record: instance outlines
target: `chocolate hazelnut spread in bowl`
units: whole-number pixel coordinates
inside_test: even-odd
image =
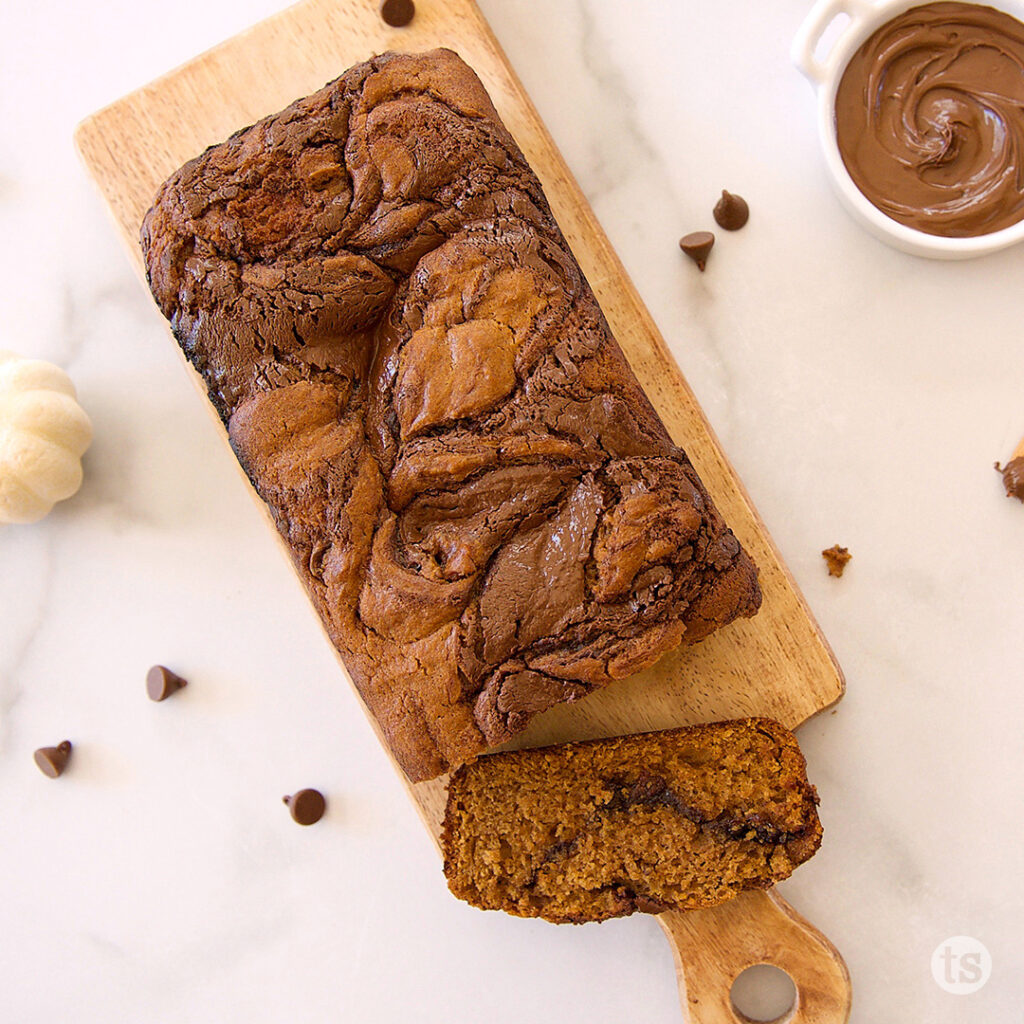
[[[858,0],[818,0],[794,41],[793,60],[818,89],[819,129],[828,166],[839,195],[849,210],[875,234],[904,251],[940,258],[960,258],[988,253],[1024,239],[1024,22],[1024,1],[988,5],[954,2],[913,3]],[[847,20],[829,53],[819,58],[823,33],[840,15]]]

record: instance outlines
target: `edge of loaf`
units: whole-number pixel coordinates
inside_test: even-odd
[[[415,55],[387,53],[352,68],[332,83],[191,159],[162,185],[143,223],[141,239],[151,291],[188,359],[202,376],[240,462],[272,514],[319,615],[399,763],[413,782],[435,777],[511,737],[535,714],[644,668],[681,643],[691,643],[760,606],[756,569],[722,519],[682,449],[676,447],[635,379],[549,209],[543,190],[471,69],[450,50]]]

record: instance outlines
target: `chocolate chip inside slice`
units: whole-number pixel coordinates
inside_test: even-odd
[[[705,268],[707,259],[715,241],[713,233],[706,231],[697,231],[686,235],[680,239],[679,245],[683,252],[697,264],[699,270],[703,272]]]
[[[63,741],[55,747],[46,747],[37,749],[34,753],[35,763],[44,774],[51,778],[57,778],[63,773],[67,766],[72,749],[71,741]]]
[[[325,812],[326,806],[326,801],[323,795],[316,789],[308,788],[299,791],[292,795],[283,797],[284,802],[289,808],[291,816],[298,824],[306,826],[311,825],[319,821]]]
[[[180,689],[187,685],[187,681],[164,666],[157,665],[150,668],[147,673],[146,680],[147,693],[150,699],[157,702],[162,701]]]
[[[723,189],[721,197],[713,208],[713,215],[716,223],[725,230],[734,231],[743,227],[749,219],[749,207],[746,201],[740,196]]]
[[[641,913],[658,915],[668,910],[672,909],[670,905],[663,901],[642,895],[636,895],[634,899],[636,910]]]
[[[382,18],[390,27],[404,27],[411,22],[415,14],[415,5],[413,0],[384,0],[379,9]]]

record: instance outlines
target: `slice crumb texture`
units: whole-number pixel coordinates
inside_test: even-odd
[[[446,876],[453,894],[475,906],[558,922],[598,921],[626,914],[713,906],[751,888],[765,888],[785,878],[819,848],[822,832],[816,809],[817,797],[795,738],[779,724],[766,718],[744,720],[489,756],[459,770],[451,779],[443,837]]]

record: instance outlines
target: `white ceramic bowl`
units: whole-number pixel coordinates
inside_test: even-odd
[[[989,254],[1024,240],[1024,220],[998,231],[972,237],[952,238],[928,234],[900,223],[885,214],[871,203],[856,186],[846,169],[840,154],[835,128],[834,104],[839,83],[848,62],[864,41],[879,27],[900,14],[929,0],[817,0],[794,39],[791,52],[794,63],[816,89],[818,101],[818,129],[829,174],[843,204],[853,216],[882,241],[911,254],[941,259],[960,259]],[[849,20],[826,54],[819,58],[816,54],[825,32],[836,18],[845,15]],[[981,6],[994,7],[1024,22],[1024,0],[986,0]]]

